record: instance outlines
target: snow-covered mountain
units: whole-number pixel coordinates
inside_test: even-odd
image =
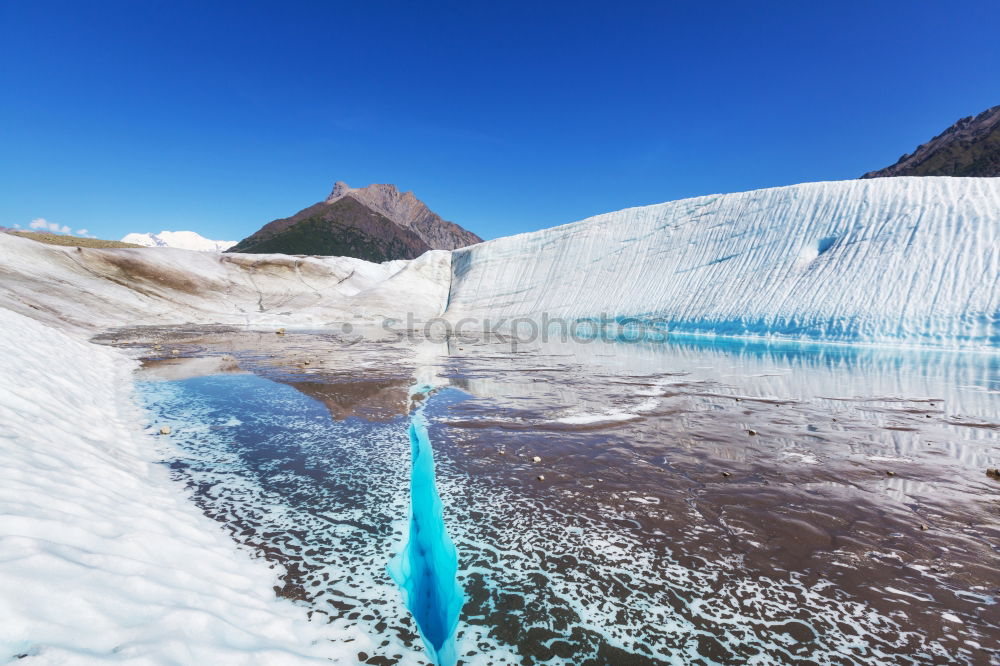
[[[157,234],[151,233],[131,233],[122,238],[122,242],[131,243],[148,247],[168,247],[189,250],[212,252],[222,252],[236,245],[236,241],[214,240],[208,239],[193,231],[162,231]]]
[[[448,315],[452,320],[499,321],[521,317],[537,322],[553,317],[571,320],[642,318],[675,334],[777,337],[790,339],[1000,349],[1000,178],[901,177],[867,180],[813,183],[731,194],[713,195],[618,211],[542,231],[497,239],[453,252]]]

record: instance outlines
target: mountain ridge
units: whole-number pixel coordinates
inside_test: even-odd
[[[320,202],[300,211],[293,216],[272,221],[250,236],[226,251],[232,253],[309,255],[354,257],[378,263],[398,259],[414,259],[431,248],[412,231],[401,227],[393,221],[351,197],[344,197],[332,203]]]
[[[410,191],[401,192],[393,184],[375,184],[362,188],[352,188],[344,181],[337,181],[327,198],[288,217],[271,221],[226,251],[248,253],[275,253],[350,256],[376,262],[400,259],[412,259],[431,249],[450,250],[481,242],[479,237],[456,224],[444,220],[431,210]]]
[[[431,210],[410,191],[402,192],[393,184],[374,184],[361,188],[351,188],[345,181],[337,181],[331,193],[326,199],[326,203],[332,203],[346,196],[350,196],[394,221],[401,226],[412,230],[434,249],[454,249],[481,242],[481,238],[452,222],[445,220]]]
[[[1000,104],[985,110],[977,115],[963,118],[929,141],[917,147],[913,153],[905,154],[894,164],[879,170],[871,171],[862,175],[861,179],[901,176],[951,176],[974,177],[1000,177]]]

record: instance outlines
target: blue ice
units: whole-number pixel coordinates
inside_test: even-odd
[[[441,501],[436,487],[434,458],[423,403],[412,414],[409,432],[412,456],[410,520],[408,540],[402,551],[389,563],[389,573],[401,589],[404,602],[416,621],[420,634],[431,657],[438,666],[454,666],[457,660],[455,638],[460,612],[464,602],[463,593],[457,579],[458,562],[456,549],[446,529]]]

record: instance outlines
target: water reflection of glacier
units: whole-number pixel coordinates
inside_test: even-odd
[[[602,372],[635,376],[661,372],[684,372],[695,378],[718,380],[729,378],[740,383],[740,389],[759,395],[780,395],[791,398],[860,396],[933,397],[946,400],[961,413],[979,414],[984,406],[1000,404],[1000,354],[902,349],[870,346],[770,343],[730,338],[672,337],[665,341],[632,341],[621,339],[578,341],[520,342],[513,347],[516,352],[538,358],[548,358],[563,366],[577,364]],[[498,343],[497,347],[511,347],[506,343]],[[982,413],[996,415],[996,409]]]
[[[798,401],[812,401],[837,412],[847,402],[877,410],[901,403],[920,403],[935,415],[933,424],[940,429],[934,435],[944,440],[1000,440],[1000,354],[912,350],[859,346],[756,342],[734,339],[696,337],[658,342],[610,340],[518,343],[513,358],[498,358],[494,365],[487,359],[473,361],[474,367],[537,372],[566,373],[566,381],[546,382],[518,379],[514,373],[490,373],[471,371],[456,383],[477,396],[501,399],[526,398],[563,405],[578,405],[587,410],[604,410],[622,389],[605,379],[617,377],[636,378],[656,376],[660,385],[706,383],[706,388],[724,395]],[[640,390],[632,402],[639,404],[645,398]],[[986,460],[968,460],[978,466]],[[599,384],[601,392],[592,391]]]

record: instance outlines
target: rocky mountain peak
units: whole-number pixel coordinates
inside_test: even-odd
[[[913,153],[903,155],[896,163],[883,169],[864,174],[862,178],[897,176],[947,176],[992,177],[1000,176],[1000,105],[990,108],[975,116],[962,118],[936,137],[917,147]]]
[[[231,249],[235,252],[338,255],[359,257],[371,261],[415,258],[429,249],[450,250],[481,242],[479,237],[455,224],[444,220],[432,211],[410,191],[402,192],[393,184],[374,184],[360,188],[353,188],[343,181],[337,181],[326,199],[289,217],[272,221]]]
[[[336,181],[331,194],[327,197],[326,202],[331,203],[347,194],[351,189],[347,183],[343,181]]]
[[[353,188],[343,181],[337,181],[330,195],[325,202],[329,204],[349,196],[388,218],[404,228],[413,231],[433,249],[445,249],[450,250],[481,242],[481,238],[453,223],[444,220],[430,209],[410,191],[402,192],[393,184],[373,184],[360,188]]]

